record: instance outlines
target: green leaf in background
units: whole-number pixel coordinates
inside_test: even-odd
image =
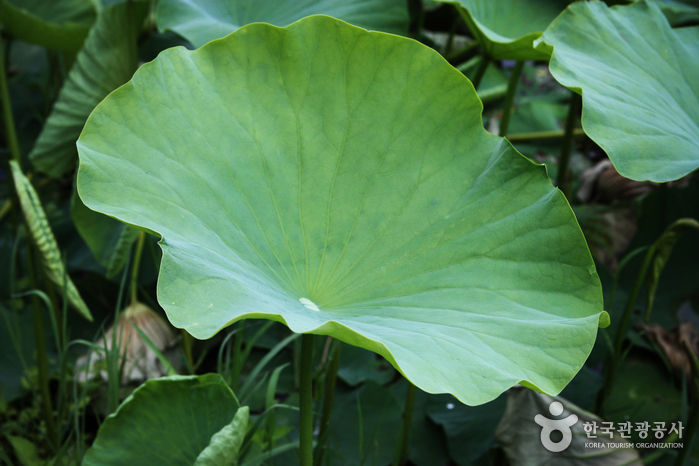
[[[570,2],[569,0],[451,0],[443,2],[455,4],[474,37],[480,44],[486,55],[493,59],[516,60],[541,60],[548,61],[550,54],[545,51],[536,50],[533,45],[534,40],[538,39],[551,22],[563,11]]]
[[[563,195],[550,185],[544,169],[521,157],[506,140],[487,133],[481,123],[482,106],[470,82],[434,51],[410,39],[360,29],[326,16],[314,16],[282,28],[257,23],[195,51],[172,48],[138,70],[131,82],[111,94],[91,115],[77,144],[81,160],[77,188],[87,207],[161,234],[163,254],[158,297],[172,323],[201,339],[242,318],[265,318],[283,322],[295,332],[329,335],[380,354],[420,388],[431,393],[452,393],[467,404],[485,403],[520,381],[557,394],[581,367],[593,345],[599,324],[608,325],[597,274],[577,223]]]
[[[71,198],[71,217],[76,229],[84,240],[96,259],[105,267],[107,278],[112,278],[121,271],[128,258],[132,246],[138,237],[139,231],[135,228],[112,218],[89,209],[83,204],[76,191]]]
[[[671,370],[666,367],[660,357],[644,351],[639,351],[628,356],[620,365],[612,392],[605,406],[606,420],[616,423],[630,421],[635,424],[637,422],[667,422],[677,421],[680,417],[681,412],[682,394],[673,381]],[[647,441],[639,437],[638,431],[632,431],[630,441],[638,442]]]
[[[36,169],[53,177],[59,177],[74,167],[77,158],[75,143],[89,115],[97,104],[112,91],[129,80],[138,66],[138,52],[137,41],[148,10],[148,2],[129,2],[118,4],[102,10],[63,86],[60,94],[29,157]]]
[[[490,449],[495,447],[495,431],[505,411],[507,396],[502,395],[489,403],[474,407],[464,405],[449,395],[430,396],[427,407],[427,412],[432,421],[443,427],[447,440],[451,457],[460,465],[466,466],[470,465]]]
[[[20,463],[21,466],[44,466],[48,463],[41,459],[37,451],[37,446],[29,440],[22,437],[10,435],[5,435],[5,437],[13,448],[15,455]]]
[[[333,465],[340,464],[379,464],[383,465],[391,463],[399,433],[403,404],[390,390],[383,389],[374,382],[367,382],[356,390],[346,391],[341,390],[337,393],[330,422],[328,443],[329,447],[326,452],[327,464]]]
[[[696,23],[699,19],[699,1],[695,0],[653,0],[661,9],[672,26],[677,27],[687,24]]]
[[[672,252],[675,245],[682,235],[692,230],[699,231],[699,222],[690,218],[683,218],[674,222],[653,245],[651,250],[653,257],[650,267],[650,274],[648,278],[648,283],[646,313],[645,321],[648,322],[653,305],[661,274]]]
[[[238,409],[231,423],[212,436],[210,443],[196,459],[194,466],[211,466],[234,465],[246,434],[249,418],[249,408],[246,406]]]
[[[387,383],[394,379],[396,373],[391,365],[384,359],[371,352],[355,346],[343,345],[342,352],[343,356],[342,361],[338,371],[338,376],[346,383],[351,386],[356,386],[366,381],[370,380],[382,385]]]
[[[363,28],[404,35],[408,32],[409,17],[406,0],[250,0],[165,0],[161,0],[158,5],[157,16],[158,27],[162,30],[172,30],[190,41],[195,47],[199,47],[212,40],[221,38],[250,23],[263,22],[279,26],[286,26],[304,17],[317,14],[329,15]]]
[[[411,424],[410,441],[408,447],[408,458],[413,464],[421,466],[443,466],[449,463],[450,458],[446,437],[442,428],[436,424],[428,417],[427,410],[428,400],[433,396],[421,391],[417,391]],[[401,390],[397,395],[402,402],[403,410],[408,383],[405,383],[406,390]],[[394,429],[399,425],[396,423]]]
[[[96,11],[93,2],[89,0],[0,0],[0,20],[3,30],[21,40],[43,46],[48,48],[71,52],[77,52],[81,47],[95,18]]]
[[[88,320],[92,321],[91,313],[65,269],[61,254],[38,195],[29,180],[25,177],[16,161],[11,160],[10,165],[17,193],[30,235],[39,252],[46,275],[57,287],[59,294],[65,289],[66,297],[71,305]]]
[[[120,406],[117,411],[106,419],[100,428],[92,448],[86,453],[82,465],[90,466],[167,464],[173,466],[192,466],[203,451],[221,448],[220,439],[215,435],[228,427],[234,428],[236,432],[230,432],[232,444],[223,448],[234,447],[234,439],[245,435],[247,407],[241,408],[234,394],[219,374],[208,374],[200,376],[174,376],[147,381],[132,393]],[[217,446],[210,445],[213,439]]]
[[[573,4],[554,22],[541,39],[540,48],[554,48],[550,68],[556,80],[583,96],[582,124],[587,135],[603,148],[620,174],[631,179],[663,182],[679,178],[699,167],[699,39],[699,27],[689,28],[679,32],[672,29],[655,3],[639,2],[629,6],[608,8],[603,2],[578,2]]]

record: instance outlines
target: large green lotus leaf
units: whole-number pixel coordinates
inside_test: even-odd
[[[0,0],[0,19],[3,29],[19,39],[53,49],[73,52],[77,52],[81,47],[95,18],[95,6],[91,0]]]
[[[550,185],[544,169],[519,155],[507,141],[485,132],[481,122],[482,106],[470,82],[434,51],[410,39],[363,30],[326,16],[313,16],[283,28],[257,23],[193,52],[173,47],[139,69],[132,80],[103,101],[90,117],[79,140],[78,190],[87,207],[159,233],[164,255],[158,287],[159,299],[173,324],[203,339],[241,318],[265,318],[283,322],[296,332],[329,335],[380,354],[426,392],[451,392],[468,404],[484,403],[520,380],[548,392],[559,392],[581,366],[593,346],[599,319],[606,323],[599,280],[578,225],[563,195]]]
[[[105,9],[101,12],[63,86],[58,99],[55,104],[30,155],[31,162],[37,169],[56,178],[73,168],[77,159],[75,143],[89,115],[97,104],[112,91],[130,79],[138,65],[138,48],[137,43],[148,8],[148,2],[124,2]]]
[[[659,8],[654,3],[640,2],[628,6],[608,8],[603,2],[579,2],[572,5],[554,22],[541,39],[540,48],[553,48],[550,70],[558,82],[583,95],[582,124],[587,134],[606,151],[615,167],[623,176],[636,180],[668,181],[679,178],[699,167],[699,48],[699,28],[690,28],[677,32],[671,28]]]
[[[94,443],[83,459],[82,466],[155,465],[192,466],[203,452],[215,449],[221,451],[221,443],[216,434],[224,428],[231,442],[246,432],[247,407],[241,408],[234,394],[219,374],[209,374],[200,376],[175,376],[147,381],[132,393],[120,406],[117,411],[108,417],[101,426]],[[212,464],[204,462],[200,460],[201,464]]]
[[[286,26],[304,17],[317,14],[330,15],[360,27],[402,35],[408,34],[409,21],[406,0],[210,0],[161,0],[158,5],[157,16],[158,27],[162,30],[171,29],[190,41],[194,46],[199,47],[212,40],[221,38],[245,25],[257,22],[264,22],[279,26]]]
[[[549,25],[566,7],[571,2],[567,0],[449,0],[443,2],[456,5],[460,13],[473,35],[479,42],[487,55],[494,59],[519,60],[541,60],[548,61],[550,54],[543,50],[534,49],[533,43]]]

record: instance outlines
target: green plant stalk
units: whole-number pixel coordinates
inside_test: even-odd
[[[68,353],[67,310],[68,303],[67,292],[67,283],[65,276],[67,268],[67,264],[64,257],[64,274],[63,281],[64,285],[61,290],[62,304],[62,309],[55,307],[55,318],[51,320],[53,325],[58,326],[54,331],[57,335],[56,341],[58,353],[59,365],[59,380],[56,411],[59,420],[67,419],[69,406],[66,380],[71,380],[68,371]],[[47,278],[44,271],[44,282],[47,283]],[[54,306],[56,306],[56,301],[54,298]],[[50,290],[52,285],[48,285]]]
[[[491,61],[489,56],[483,55],[478,65],[476,72],[472,81],[473,87],[477,90],[490,63]]]
[[[604,382],[596,403],[596,412],[602,416],[604,408],[606,400],[611,393],[615,378],[617,369],[620,362],[624,341],[635,305],[643,285],[649,267],[655,254],[655,247],[651,247],[647,252],[631,293],[628,298],[620,321],[616,332],[613,346],[613,350],[607,358],[604,369]]]
[[[687,458],[692,449],[692,444],[699,425],[699,359],[685,339],[682,342],[684,349],[688,356],[692,367],[694,391],[695,395],[693,401],[693,405],[689,415],[689,421],[686,430],[686,437],[688,440],[680,451],[674,465],[677,466],[684,466]]]
[[[339,341],[335,340],[335,348],[332,354],[330,363],[326,375],[324,383],[324,395],[322,407],[319,434],[319,440],[316,448],[315,461],[315,466],[321,466],[325,448],[326,448],[328,433],[328,428],[334,400],[337,375],[339,369],[340,351],[341,346]]]
[[[195,370],[192,352],[193,338],[185,329],[181,329],[183,348],[183,350],[188,367],[190,374],[194,375]]]
[[[143,249],[145,242],[146,236],[146,232],[140,231],[135,251],[132,267],[130,293],[131,291],[131,304],[138,302],[138,276],[140,268]]]
[[[614,345],[614,356],[616,360],[621,353],[623,345],[633,311],[635,305],[645,280],[646,275],[655,254],[656,248],[653,246],[647,251],[646,256],[637,276],[633,289],[627,301],[615,336]]]
[[[0,96],[2,103],[5,126],[5,130],[8,146],[12,159],[16,161],[22,169],[21,157],[12,110],[9,92],[2,39],[0,38]]]
[[[478,56],[475,56],[470,59],[456,66],[455,68],[459,71],[464,74],[467,74],[472,68],[477,67],[481,60]]]
[[[568,180],[567,174],[569,165],[570,157],[572,151],[573,139],[575,128],[575,123],[578,117],[582,103],[581,97],[577,93],[572,93],[568,114],[565,127],[561,151],[558,162],[558,172],[556,186],[570,199]]]
[[[298,390],[300,389],[300,382],[301,350],[301,339],[294,340],[293,357],[294,383],[294,388]]]
[[[399,442],[396,446],[396,450],[393,458],[392,466],[404,466],[407,460],[407,452],[411,426],[412,417],[416,393],[416,386],[408,381],[408,391],[406,397],[406,401],[400,435]]]
[[[67,322],[68,302],[65,287],[64,285],[63,294],[63,302],[61,327],[62,339],[64,345],[61,351],[61,362],[60,371],[61,377],[68,374],[68,362],[69,356],[68,352],[69,348],[69,339]],[[59,398],[60,402],[63,403],[63,408],[58,410],[61,416],[61,419],[70,420],[69,414],[70,406],[68,390],[67,391],[68,382],[64,382],[60,385]],[[67,283],[65,279],[63,283]],[[67,378],[70,380],[71,376]]]
[[[480,99],[484,106],[488,104],[496,101],[506,96],[507,90],[507,85],[500,85],[485,89],[477,93]]]
[[[517,88],[524,65],[524,61],[517,61],[515,67],[513,68],[508,82],[506,98],[502,111],[502,118],[500,123],[499,136],[506,137],[513,110],[513,106]]]
[[[120,397],[121,378],[125,361],[121,361],[120,352],[120,346],[118,338],[118,331],[112,332],[112,346],[110,351],[105,338],[104,344],[105,360],[107,365],[108,385],[107,394],[109,414],[115,412],[119,405]],[[117,325],[125,296],[126,286],[129,269],[133,259],[133,253],[130,253],[124,266],[121,279],[114,316],[113,325],[118,329]]]
[[[613,273],[612,286],[609,299],[607,306],[608,308],[612,308],[616,294],[619,279],[621,272],[631,259],[642,253],[648,249],[648,246],[644,246],[636,249],[628,254],[620,261],[614,274]]]
[[[442,55],[446,57],[450,54],[453,44],[454,37],[457,29],[459,17],[457,15],[454,20],[450,29],[448,37],[443,50]]]
[[[53,413],[53,408],[51,400],[49,388],[48,361],[41,304],[37,295],[32,293],[32,299],[34,327],[36,343],[38,376],[41,396],[41,408],[46,426],[48,442],[53,451],[57,451],[59,447],[59,437]],[[38,290],[37,277],[32,246],[28,243],[27,248],[27,266],[32,289]]]
[[[420,5],[418,15],[417,27],[415,32],[414,39],[418,40],[422,37],[424,28],[425,18],[425,11],[423,5],[422,7],[422,2],[419,2]]]
[[[444,55],[448,62],[454,60],[470,52],[480,45],[478,41],[474,40],[463,47],[447,54]]]
[[[19,259],[19,253],[22,236],[22,232],[24,229],[24,225],[19,225],[19,227],[13,231],[17,232],[12,245],[11,258],[9,274],[9,289],[11,294],[14,295],[18,294],[16,279],[17,277],[22,275],[21,268],[21,263]],[[21,350],[20,338],[18,338],[15,347],[24,371],[28,369],[29,366]],[[13,333],[17,337],[21,337],[21,335],[17,313],[13,308],[12,313],[14,331],[9,332],[12,337]],[[13,328],[8,325],[8,329]]]
[[[230,348],[229,343],[230,339],[238,333],[238,328],[229,332],[223,340],[219,346],[217,359],[216,372],[222,375],[227,382],[232,388],[234,392],[237,392],[237,387],[233,386],[230,382],[228,367],[230,363]]]
[[[313,372],[313,334],[303,334],[301,341],[300,394],[300,466],[313,466],[313,388],[312,384]]]
[[[233,361],[231,385],[237,391],[239,385],[243,367],[246,358],[242,351],[242,345],[244,337],[245,320],[241,320],[238,324],[238,329],[237,334],[235,337],[233,355]]]
[[[0,221],[11,211],[13,204],[11,200],[12,199],[7,199],[0,207]]]
[[[52,306],[53,316],[52,324],[55,325],[63,321],[61,308],[58,305],[58,301],[54,287],[54,285],[51,281],[46,271],[46,267],[41,267],[41,273],[43,282],[46,289],[46,293]],[[56,336],[57,348],[61,349],[65,345],[64,332],[59,328],[57,327],[53,329]],[[67,294],[65,290],[61,290],[63,298],[67,300]],[[65,282],[65,275],[63,279]]]
[[[53,408],[50,396],[48,370],[48,359],[45,338],[41,305],[35,293],[32,297],[33,315],[37,354],[37,363],[41,396],[41,408],[46,425],[48,441],[53,451],[57,451],[59,447],[59,435],[53,415]],[[11,104],[5,62],[4,46],[0,33],[0,97],[2,103],[5,126],[5,134],[11,157],[18,165],[22,170],[21,156]],[[34,261],[32,242],[27,245],[27,261],[31,288],[38,291],[37,276]]]

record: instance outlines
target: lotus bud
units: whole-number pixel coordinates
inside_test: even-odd
[[[162,352],[171,347],[177,342],[176,335],[170,326],[151,308],[140,302],[134,302],[123,310],[116,325],[112,325],[96,343],[101,348],[107,347],[110,351],[115,340],[120,354],[119,364],[123,363],[122,384],[141,381],[166,375],[166,371],[155,353],[141,337],[136,329],[137,326],[151,341],[158,350]],[[107,381],[107,373],[105,369],[105,351],[93,350],[89,354],[82,357],[77,361],[76,368],[79,380],[84,381],[96,372],[100,372],[103,379]],[[84,369],[89,360],[89,370]],[[116,331],[116,340],[113,336]]]

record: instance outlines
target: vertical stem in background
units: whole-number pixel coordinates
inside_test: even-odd
[[[406,401],[399,441],[396,447],[392,466],[404,466],[407,460],[407,452],[413,411],[416,393],[416,387],[412,383],[408,381],[408,389],[406,397]]]
[[[47,430],[48,442],[53,450],[57,451],[59,447],[59,437],[54,418],[53,409],[49,387],[48,366],[48,360],[41,304],[37,295],[33,294],[31,299],[33,308],[33,315],[36,344],[38,373],[41,397],[41,407]],[[30,281],[30,285],[33,290],[38,290],[37,277],[32,246],[28,243],[27,248],[27,264]]]
[[[313,466],[313,388],[312,384],[313,372],[313,334],[303,334],[301,341],[300,394],[300,466]]]
[[[508,84],[506,97],[502,111],[502,118],[500,123],[499,136],[504,137],[507,135],[517,88],[524,65],[524,61],[517,61],[511,73]]]
[[[417,2],[419,10],[418,17],[415,39],[419,41],[423,34],[425,18],[425,10],[421,0],[418,0]]]
[[[61,350],[66,342],[63,337],[64,337],[63,332],[59,325],[63,321],[61,309],[58,305],[58,301],[56,295],[53,284],[48,276],[45,268],[41,266],[41,274],[44,286],[52,308],[53,314],[53,322],[58,324],[55,330],[57,348]],[[67,298],[64,290],[62,290],[62,297],[66,302]],[[61,278],[65,281],[65,277]]]
[[[189,368],[190,374],[194,375],[195,371],[194,362],[192,354],[193,338],[185,329],[181,329],[183,348],[183,350],[187,364]]]
[[[131,304],[138,302],[137,296],[138,294],[138,275],[140,267],[143,248],[145,241],[146,233],[142,231],[139,234],[137,242],[132,266],[131,277],[131,285],[130,289],[131,295]]]
[[[5,45],[2,40],[2,24],[0,24],[0,103],[2,106],[4,120],[6,140],[10,153],[10,159],[15,160],[22,170],[22,163],[20,150],[16,133],[9,92],[7,77],[7,64],[9,64],[10,46],[8,41],[7,54],[4,49]],[[10,210],[12,205],[16,206],[20,205],[18,197],[15,189],[10,188],[11,198],[4,204],[8,207],[3,206],[3,210]],[[20,224],[18,208],[12,210],[12,222],[15,233],[18,230]],[[14,179],[10,175],[9,181],[14,187]],[[4,169],[10,171],[9,164]]]
[[[129,270],[133,259],[133,252],[130,251],[123,269],[116,305],[113,326],[117,331],[112,332],[111,343],[111,349],[105,340],[104,347],[107,375],[108,373],[107,399],[109,414],[115,412],[119,405],[122,371],[125,360],[121,358],[121,353],[120,344],[118,339],[119,329],[118,323],[120,318],[120,311],[122,308]]]
[[[238,328],[234,343],[233,356],[233,363],[231,379],[231,385],[237,393],[245,359],[245,355],[243,353],[242,347],[244,339],[244,333],[246,321],[242,319],[238,324]]]
[[[604,378],[603,385],[598,395],[596,402],[595,412],[602,416],[604,412],[604,407],[606,400],[611,393],[617,369],[621,359],[623,345],[634,308],[644,282],[649,267],[655,254],[655,247],[651,247],[647,252],[642,265],[638,273],[634,287],[628,298],[616,331],[613,348],[606,360],[604,367]]]
[[[12,158],[22,167],[20,152],[15,126],[9,94],[9,89],[7,79],[7,71],[5,65],[5,60],[2,40],[0,36],[0,98],[2,101],[3,112],[5,127],[5,133],[9,150]]]
[[[558,172],[556,184],[559,189],[565,194],[568,199],[571,197],[567,174],[568,170],[570,157],[572,150],[573,139],[576,121],[582,105],[582,97],[575,93],[572,93],[570,102],[569,111],[566,122],[563,142],[558,162]]]
[[[491,60],[487,55],[483,55],[480,61],[472,82],[473,86],[477,90],[487,69],[489,65]]]
[[[327,443],[328,429],[334,399],[337,374],[339,369],[340,349],[340,341],[334,340],[335,349],[332,354],[331,359],[325,379],[324,386],[324,394],[320,424],[318,445],[316,446],[315,466],[321,466],[325,447]]]
[[[457,15],[455,15],[455,18],[450,29],[448,37],[444,47],[442,55],[445,57],[449,55],[452,49],[453,45],[454,38],[460,17]]]
[[[647,252],[641,267],[636,278],[636,281],[627,301],[615,335],[613,354],[617,362],[622,353],[623,343],[624,342],[630,321],[635,305],[645,280],[646,274],[655,255],[656,247],[651,247]]]
[[[41,395],[41,409],[46,425],[48,442],[54,451],[59,450],[59,433],[56,426],[49,387],[48,360],[41,304],[37,295],[33,294],[32,299],[34,327],[36,342],[38,375]],[[2,102],[6,141],[12,158],[22,167],[20,152],[9,93],[5,57],[1,35],[1,25],[0,28],[0,98]],[[33,290],[38,290],[38,283],[33,254],[33,244],[27,243],[27,264],[30,281],[30,285]],[[16,198],[15,194],[16,205],[20,205]]]

